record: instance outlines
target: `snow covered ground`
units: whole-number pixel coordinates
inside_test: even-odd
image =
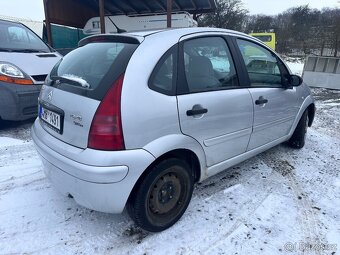
[[[340,116],[340,92],[321,89],[314,89],[318,109],[314,125],[308,132],[306,146],[301,150],[293,150],[284,144],[276,147],[211,178],[196,186],[191,203],[183,217],[175,226],[161,233],[154,234],[145,232],[135,226],[125,212],[121,215],[113,215],[95,212],[79,206],[70,198],[59,195],[44,176],[40,160],[34,148],[29,131],[32,121],[20,123],[5,123],[0,132],[0,254],[198,254],[340,254],[340,132],[339,128]]]
[[[284,59],[287,64],[292,72],[292,73],[297,75],[302,76],[305,61],[306,60],[302,58],[298,58],[284,57]]]

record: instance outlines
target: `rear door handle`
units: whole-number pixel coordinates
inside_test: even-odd
[[[186,116],[192,116],[204,114],[208,112],[208,109],[204,108],[203,108],[200,106],[195,105],[191,110],[187,110],[186,114],[188,115]]]
[[[256,105],[262,105],[268,103],[268,100],[266,99],[262,96],[260,96],[259,99],[258,98],[255,102]]]

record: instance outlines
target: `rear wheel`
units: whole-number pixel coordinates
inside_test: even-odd
[[[292,136],[289,141],[289,145],[293,148],[299,149],[304,147],[305,143],[306,136],[308,125],[308,110],[306,110],[303,114]]]
[[[136,224],[147,231],[156,232],[164,230],[176,223],[181,217],[185,211],[190,201],[192,195],[194,182],[189,165],[184,161],[175,158],[171,158],[163,161],[156,165],[145,177],[131,196],[128,203],[127,208],[129,214]]]

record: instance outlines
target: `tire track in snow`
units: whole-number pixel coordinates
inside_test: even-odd
[[[210,255],[208,254],[213,254],[213,250],[224,244],[226,239],[232,235],[235,232],[243,225],[247,224],[247,218],[254,214],[256,210],[260,207],[269,196],[272,192],[272,188],[268,188],[266,193],[254,202],[252,205],[242,217],[239,217],[229,230],[221,235],[217,237],[221,240],[218,240],[213,243],[209,244],[209,248],[207,248],[202,252],[202,250],[196,252],[202,253],[201,254],[205,254]]]
[[[32,141],[24,141],[16,139],[14,142],[6,144],[0,147],[0,191],[1,197],[11,191],[13,191],[17,188],[22,188],[28,186],[31,188],[39,184],[45,179],[42,170],[41,163]],[[0,139],[1,142],[1,136]]]
[[[220,233],[211,242],[207,243],[202,246],[202,242],[198,241],[194,247],[194,249],[190,249],[190,252],[202,254],[214,254],[214,250],[219,247],[224,245],[226,240],[236,232],[241,227],[247,225],[248,220],[266,200],[271,194],[275,190],[276,172],[272,171],[265,179],[259,179],[259,176],[253,176],[248,179],[244,180],[238,185],[242,186],[247,190],[253,190],[254,183],[256,182],[257,187],[257,191],[256,195],[251,198],[251,200],[246,203],[242,204],[242,209],[238,210],[244,212],[237,216],[236,216],[234,224],[226,229],[223,225],[215,232]],[[256,179],[258,181],[253,181]]]
[[[281,175],[288,180],[292,191],[294,195],[295,200],[298,207],[300,227],[304,235],[302,242],[306,244],[313,244],[321,242],[320,238],[320,234],[318,230],[318,221],[308,197],[296,179],[293,173],[295,167],[291,165],[288,161],[279,159],[274,157],[270,152],[266,152],[260,155],[266,164]],[[320,251],[314,250],[316,251],[308,251],[316,254],[320,254]],[[300,255],[305,253],[303,250],[299,250]]]

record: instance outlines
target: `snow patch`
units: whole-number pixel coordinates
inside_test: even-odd
[[[61,76],[71,80],[78,82],[80,84],[81,84],[82,87],[86,88],[90,88],[90,86],[86,80],[84,78],[76,76],[77,75],[69,74],[63,74],[65,75]]]
[[[340,188],[340,179],[337,179],[334,184],[335,184],[335,186]],[[340,239],[339,238],[339,240],[340,240]]]
[[[286,62],[286,63],[292,72],[293,74],[297,75],[302,76],[304,65],[304,63],[302,62]]]
[[[225,195],[226,194],[232,192],[237,189],[241,187],[241,184],[237,184],[228,188],[223,191]]]
[[[15,146],[24,144],[25,142],[21,140],[7,137],[0,137],[0,147]]]

